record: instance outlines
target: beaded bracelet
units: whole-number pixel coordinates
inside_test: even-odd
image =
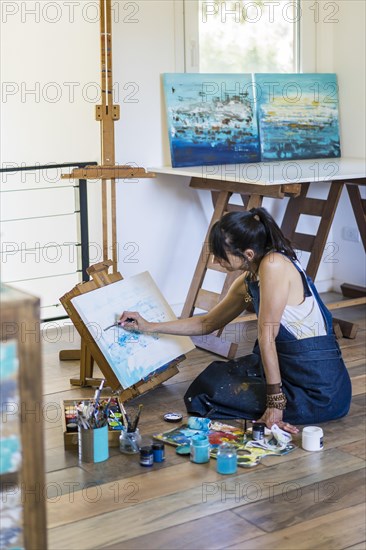
[[[279,410],[283,410],[286,408],[287,400],[285,394],[281,392],[281,393],[274,394],[270,395],[267,394],[267,400],[266,407],[269,408],[275,408]]]

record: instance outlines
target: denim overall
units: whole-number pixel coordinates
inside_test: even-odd
[[[284,412],[284,421],[296,424],[314,424],[343,417],[348,413],[351,400],[351,384],[348,372],[343,361],[338,343],[333,332],[332,321],[332,316],[321,300],[313,282],[293,260],[293,264],[299,272],[303,281],[305,297],[313,295],[318,303],[325,322],[327,334],[298,340],[282,325],[276,338],[276,346],[284,393],[287,398],[287,406]],[[260,294],[258,281],[247,282],[249,292],[252,297],[254,309],[258,315]],[[259,347],[257,343],[253,352],[260,354]]]

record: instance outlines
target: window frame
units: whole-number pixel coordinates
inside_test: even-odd
[[[298,39],[295,43],[294,54],[296,62],[296,67],[295,72],[315,72],[316,66],[316,24],[314,18],[314,14],[304,0],[296,0],[300,9],[300,16],[295,28]],[[199,0],[183,0],[184,49],[184,72],[191,73],[199,73]]]

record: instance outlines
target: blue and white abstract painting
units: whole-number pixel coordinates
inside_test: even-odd
[[[251,74],[213,74],[191,73],[165,73],[163,77],[172,163],[173,167],[221,164],[249,163],[260,161],[260,153],[257,120],[254,110],[253,83]]]
[[[257,107],[261,149],[261,161],[267,161],[293,159],[331,158],[341,157],[339,130],[338,97],[338,89],[337,78],[335,74],[262,74],[255,74],[255,89],[257,100]]]
[[[192,340],[187,337],[126,331],[122,327],[112,326],[124,311],[137,311],[148,321],[159,322],[175,320],[175,315],[156,285],[148,271],[111,284],[73,298],[72,302],[123,388],[127,388],[145,378],[178,357],[194,348]]]

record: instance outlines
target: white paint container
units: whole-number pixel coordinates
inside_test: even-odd
[[[307,451],[319,451],[323,449],[323,431],[320,427],[314,426],[308,426],[302,429],[302,448]]]

